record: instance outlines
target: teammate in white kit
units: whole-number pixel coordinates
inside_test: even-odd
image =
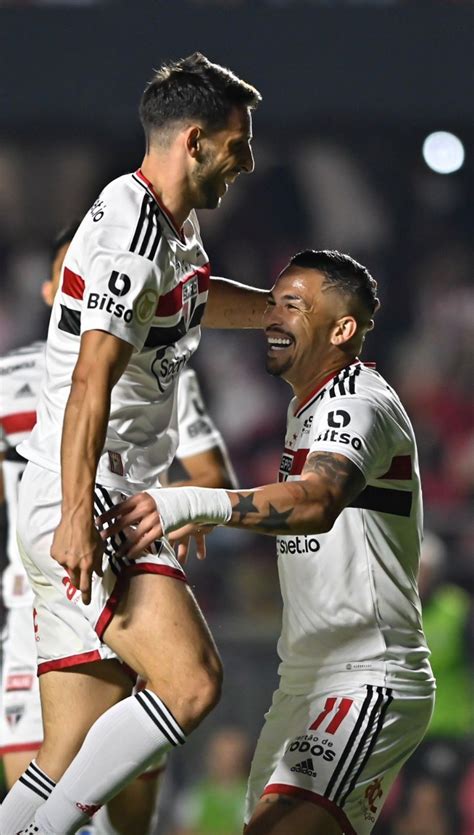
[[[17,780],[41,745],[43,735],[33,619],[33,595],[16,545],[16,525],[19,484],[26,462],[16,451],[17,445],[27,438],[36,421],[36,406],[39,398],[44,367],[45,343],[38,341],[0,357],[0,457],[2,461],[0,479],[3,485],[8,517],[7,566],[2,575],[2,599],[7,612],[2,649],[0,729],[0,751],[8,789]],[[236,480],[223,439],[206,410],[196,375],[192,369],[185,369],[179,379],[177,400],[179,443],[176,455],[187,483],[208,486],[236,486]],[[163,767],[163,763],[153,766],[112,800],[94,819],[94,831],[103,835],[114,832],[147,832],[156,803],[157,783]],[[58,287],[64,258],[77,228],[75,224],[63,230],[53,243],[51,278],[42,285],[43,299],[51,307]]]
[[[20,487],[18,530],[20,551],[34,591],[44,739],[31,776],[44,797],[19,779],[0,809],[0,832],[11,835],[34,819],[33,832],[71,833],[161,753],[181,743],[219,700],[222,675],[220,657],[172,547],[164,540],[132,562],[114,557],[121,538],[109,540],[105,551],[93,518],[114,502],[140,488],[155,485],[172,460],[178,443],[176,393],[178,376],[197,346],[208,293],[210,298],[204,322],[210,327],[259,327],[267,293],[210,276],[209,262],[200,238],[195,208],[215,208],[238,174],[253,171],[251,112],[261,98],[257,91],[230,72],[198,54],[160,69],[143,94],[139,110],[148,145],[141,169],[109,183],[82,222],[67,254],[49,328],[44,383],[34,430],[19,451],[29,460]],[[130,680],[120,659],[148,683],[145,691],[129,697]]]
[[[124,502],[100,520],[105,523],[115,519],[111,532],[127,531],[128,541],[121,551],[131,558],[164,532],[172,539],[174,530],[190,532],[205,524],[223,524],[276,536],[283,605],[282,633],[278,644],[280,681],[254,754],[247,796],[246,835],[369,835],[398,771],[422,739],[430,719],[434,696],[434,683],[422,626],[417,578],[422,526],[422,507],[416,444],[411,424],[396,394],[374,368],[357,359],[378,304],[375,282],[364,267],[340,253],[305,251],[295,256],[274,285],[264,317],[267,346],[267,371],[284,378],[293,388],[278,484],[237,492],[198,489],[148,491]]]

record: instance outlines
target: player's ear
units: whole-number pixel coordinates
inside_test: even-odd
[[[202,130],[198,125],[194,125],[188,129],[186,139],[186,146],[188,151],[191,156],[195,158],[199,157],[201,152]]]
[[[357,322],[353,316],[344,316],[338,320],[333,330],[331,337],[331,343],[334,345],[341,345],[351,340],[355,335],[357,331]]]

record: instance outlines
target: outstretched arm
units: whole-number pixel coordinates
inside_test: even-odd
[[[316,452],[309,455],[300,480],[268,485],[251,490],[232,491],[191,488],[153,490],[132,497],[103,515],[99,521],[112,524],[107,534],[113,535],[131,525],[137,526],[123,553],[130,557],[137,556],[156,539],[165,534],[173,541],[173,530],[183,534],[183,527],[189,526],[188,533],[202,526],[219,524],[270,535],[317,534],[330,530],[340,512],[360,493],[366,482],[360,470],[345,455],[323,452]]]
[[[253,328],[257,329],[262,327],[262,318],[266,305],[268,295],[267,291],[219,277],[211,277],[208,301],[202,322],[203,326],[208,328],[239,329]]]

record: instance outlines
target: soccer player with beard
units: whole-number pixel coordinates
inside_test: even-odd
[[[4,489],[8,521],[7,566],[2,576],[2,599],[7,612],[5,628],[2,637],[1,700],[0,725],[0,751],[8,790],[32,761],[28,774],[22,778],[26,793],[31,787],[41,789],[34,781],[35,769],[34,757],[41,746],[43,732],[38,679],[36,675],[36,647],[33,620],[33,595],[18,550],[15,534],[19,484],[26,462],[16,451],[18,444],[27,438],[36,421],[36,406],[40,395],[44,366],[45,342],[37,341],[0,357],[0,457],[1,461],[0,484]],[[175,460],[179,463],[171,483],[190,484],[215,487],[231,487],[236,485],[236,478],[223,440],[206,409],[195,372],[186,368],[179,377],[177,399],[179,442]],[[128,785],[94,816],[93,830],[88,824],[85,831],[103,835],[132,832],[136,835],[148,832],[155,812],[159,781],[164,768],[165,757],[161,757],[141,775]],[[41,289],[44,302],[51,308],[60,281],[62,264],[78,226],[77,222],[63,229],[53,242],[50,280],[44,281]]]
[[[275,536],[283,604],[282,633],[278,644],[280,681],[254,754],[247,795],[246,835],[369,835],[398,771],[422,739],[431,717],[435,687],[423,631],[417,581],[422,530],[422,504],[416,443],[410,421],[396,393],[370,364],[363,364],[358,357],[378,306],[375,281],[364,267],[340,252],[307,250],[296,255],[275,282],[263,319],[267,340],[267,371],[286,380],[293,390],[278,483],[240,492],[194,488],[143,492],[106,513],[99,521],[111,525],[110,534],[128,534],[120,553],[132,558],[159,536],[178,537],[215,523]]]
[[[140,114],[148,145],[141,168],[108,184],[82,221],[67,253],[51,319],[46,350],[45,373],[35,428],[19,451],[28,461],[19,489],[18,544],[34,592],[44,740],[33,767],[14,786],[0,809],[0,832],[10,835],[34,820],[31,831],[57,834],[73,831],[162,753],[183,742],[219,699],[222,676],[219,654],[172,547],[163,539],[134,561],[117,559],[120,537],[107,540],[106,553],[94,517],[125,496],[156,483],[173,458],[178,443],[176,397],[178,376],[199,344],[201,319],[209,327],[260,327],[267,293],[222,279],[212,279],[194,209],[215,208],[238,174],[253,171],[251,112],[262,98],[256,89],[198,53],[160,69],[142,95]],[[148,683],[143,691],[130,697],[130,682],[122,661]]]

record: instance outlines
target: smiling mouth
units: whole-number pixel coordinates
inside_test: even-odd
[[[289,347],[293,344],[293,340],[291,338],[282,336],[267,336],[267,344],[268,350],[276,351],[280,351],[285,349]]]

